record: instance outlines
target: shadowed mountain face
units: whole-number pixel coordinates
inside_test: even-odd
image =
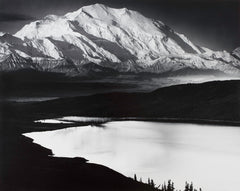
[[[0,36],[0,71],[9,71],[27,68],[31,68],[35,70],[62,73],[71,76],[88,76],[89,73],[103,73],[115,71],[117,73],[132,73],[136,74],[143,73],[165,74],[192,69],[197,71],[202,70],[219,72],[233,76],[239,76],[240,73],[239,68],[240,63],[239,58],[236,54],[231,54],[225,51],[214,51],[196,45],[183,35],[178,33],[160,21],[147,18],[138,12],[126,9],[116,9],[98,4],[83,7],[76,11],[68,13],[62,16],[49,15],[40,20],[32,22],[25,26],[13,36],[9,34],[4,34]],[[94,64],[93,70],[89,70],[89,63]],[[14,56],[19,59],[10,59]],[[102,68],[97,71],[96,68]]]
[[[34,66],[29,64],[29,69],[25,69],[9,72],[0,72],[0,100],[13,100],[21,102],[22,101],[40,101],[48,99],[53,99],[67,97],[72,97],[88,95],[110,92],[150,92],[159,88],[179,84],[206,82],[210,80],[224,80],[229,78],[223,77],[223,73],[212,70],[201,70],[191,69],[179,70],[175,72],[167,72],[163,74],[139,73],[139,75],[135,75],[134,73],[119,73],[115,70],[92,63],[89,63],[82,66],[81,70],[75,67],[72,68],[72,71],[79,71],[86,73],[88,76],[79,76],[71,77],[67,76],[63,73],[58,73],[38,71],[32,68]],[[60,69],[64,71],[68,69],[71,66],[62,64],[56,64],[55,70]]]
[[[240,47],[236,48],[232,53],[232,54],[236,59],[240,59]]]

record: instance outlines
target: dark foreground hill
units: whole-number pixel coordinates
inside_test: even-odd
[[[133,117],[156,118],[161,118],[185,120],[189,120],[213,122],[238,123],[240,120],[240,81],[221,81],[209,82],[201,84],[190,84],[173,86],[159,89],[150,93],[116,93],[98,94],[90,96],[85,96],[69,98],[65,98],[43,102],[30,104],[19,104],[10,111],[12,115],[14,112],[17,117],[22,117],[27,116],[34,119],[65,116],[69,115],[82,116],[93,116],[116,117]]]
[[[32,140],[22,137],[22,133],[43,129],[43,127],[40,127],[32,120],[70,115],[91,116],[124,117],[142,117],[146,120],[159,119],[194,122],[214,123],[235,125],[239,125],[240,117],[239,96],[240,98],[240,81],[221,81],[198,84],[181,85],[158,89],[150,93],[111,93],[69,98],[65,98],[37,103],[23,103],[3,102],[0,104],[1,108],[0,123],[0,187],[2,191],[21,190],[27,191],[80,190],[89,191],[96,190],[143,191],[154,190],[151,186],[137,182],[118,173],[104,166],[88,163],[82,158],[70,159],[49,157],[51,151],[40,146],[32,143]],[[44,130],[62,128],[65,126],[45,124]]]
[[[151,186],[133,180],[124,176],[119,173],[101,165],[86,163],[86,160],[82,158],[76,158],[72,159],[68,158],[60,158],[48,157],[52,154],[51,151],[33,143],[31,139],[18,135],[5,135],[5,138],[1,133],[0,150],[1,157],[0,164],[0,191],[13,191],[17,190],[30,191],[67,191],[65,190],[74,191],[79,190],[90,191],[99,190],[110,191],[114,190],[119,191],[150,191],[154,190]]]

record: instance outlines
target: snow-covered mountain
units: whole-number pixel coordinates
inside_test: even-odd
[[[68,13],[62,16],[50,15],[26,25],[14,35],[6,34],[0,35],[0,70],[15,70],[21,68],[32,68],[37,70],[57,72],[65,73],[69,75],[86,75],[89,71],[89,64],[91,64],[91,69],[101,72],[108,68],[110,71],[139,73],[143,72],[156,73],[164,73],[181,71],[186,69],[201,70],[211,70],[233,75],[240,76],[240,58],[234,53],[231,54],[225,51],[215,51],[202,47],[196,45],[183,35],[178,33],[160,21],[148,18],[137,12],[125,8],[121,9],[115,9],[100,4],[88,5],[74,12]]]
[[[232,53],[232,54],[235,58],[240,60],[240,47],[236,48]]]

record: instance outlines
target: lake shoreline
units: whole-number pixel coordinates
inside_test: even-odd
[[[3,124],[1,120],[0,146],[1,144],[0,155],[1,153],[0,167],[1,171],[0,176],[1,180],[0,185],[3,191],[16,190],[22,189],[27,191],[38,190],[45,191],[82,190],[91,191],[95,190],[110,191],[114,190],[121,191],[130,191],[134,190],[147,191],[151,191],[155,190],[151,186],[133,180],[133,178],[129,178],[105,166],[92,163],[88,163],[86,159],[80,157],[74,158],[52,157],[52,151],[33,142],[33,140],[22,135],[26,130],[24,126],[22,126],[22,122],[16,123],[13,128],[10,118],[9,120],[4,120]],[[35,129],[34,124],[31,129]]]
[[[96,126],[100,126],[100,127],[106,123],[110,122],[121,121],[141,121],[152,122],[173,123],[179,123],[192,124],[201,125],[222,126],[229,126],[238,127],[240,126],[240,122],[230,121],[213,120],[199,119],[189,119],[169,118],[156,118],[126,117],[121,118],[109,117],[102,117],[105,118],[109,118],[109,119],[103,122],[79,122],[67,120],[62,120],[60,121],[67,122],[73,122],[68,124],[62,123],[58,124],[52,123],[54,124],[48,123],[43,123],[39,122],[38,121],[39,125],[43,125],[46,127],[43,129],[32,129],[28,131],[24,132],[26,133],[42,131],[48,131],[57,130],[61,129],[74,127],[91,125]],[[63,116],[62,117],[54,118],[55,119],[61,119]],[[100,117],[94,116],[93,118],[102,118]],[[89,116],[85,116],[83,117],[92,118]],[[79,116],[75,116],[73,117],[77,117]],[[43,119],[41,120],[45,120],[47,119]]]
[[[82,189],[88,191],[97,190],[142,191],[153,191],[153,188],[147,185],[134,182],[114,171],[105,167],[94,165],[89,165],[81,160],[77,162],[73,159],[65,159],[60,161],[48,156],[52,154],[49,150],[42,151],[43,148],[22,136],[23,133],[61,129],[78,125],[86,125],[86,123],[65,124],[38,124],[34,123],[35,120],[44,119],[50,119],[65,116],[96,116],[101,117],[108,116],[114,119],[121,117],[126,119],[126,116],[130,116],[132,121],[133,116],[139,116],[138,120],[151,121],[156,121],[170,123],[187,123],[226,126],[240,126],[239,103],[239,95],[240,81],[228,81],[224,82],[212,82],[194,85],[181,85],[164,88],[148,93],[111,93],[60,99],[35,103],[20,103],[0,102],[0,142],[1,146],[0,155],[4,157],[0,160],[1,175],[2,184],[9,186],[5,191],[12,190],[21,189],[29,191],[33,190],[42,191]],[[81,174],[80,179],[86,177],[86,183],[78,184],[79,178],[79,172],[75,169],[78,164],[89,173],[87,175]],[[98,176],[92,177],[97,170],[100,174]],[[100,185],[92,185],[95,180]],[[99,125],[95,123],[87,123],[89,125]],[[114,183],[108,184],[112,178]],[[55,175],[54,182],[50,181]],[[66,167],[62,171],[62,165]],[[72,185],[71,189],[66,185]],[[87,189],[90,184],[91,189]],[[72,169],[69,171],[68,166]]]
[[[180,189],[185,181],[192,182],[197,186],[204,185],[203,190],[219,190],[223,191],[227,188],[231,188],[231,180],[224,174],[217,176],[224,169],[225,172],[237,173],[236,167],[238,158],[239,128],[235,127],[220,127],[209,125],[206,126],[186,123],[169,123],[146,121],[142,121],[131,118],[127,120],[110,121],[100,125],[88,125],[83,127],[79,126],[55,131],[28,133],[23,135],[31,138],[37,143],[47,148],[51,149],[55,156],[60,157],[83,157],[91,162],[104,165],[128,177],[132,177],[134,173],[146,183],[148,177],[152,178],[157,184],[161,184],[163,180],[170,179],[174,180],[175,186]],[[216,183],[224,178],[226,178],[226,186],[220,186]],[[65,139],[64,147],[61,147],[58,143]],[[226,158],[232,161],[232,165],[228,165]],[[210,185],[204,176],[211,180]],[[204,173],[210,168],[208,175]],[[227,137],[232,137],[231,141]],[[65,117],[69,119],[74,117]]]
[[[40,161],[41,166],[36,167],[41,170],[40,175],[45,173],[45,165],[50,165],[53,170],[49,175],[49,179],[53,176],[57,176],[55,173],[62,167],[58,165],[52,167],[53,163],[68,164],[73,168],[71,172],[75,176],[79,177],[78,172],[73,169],[79,164],[85,169],[89,169],[91,173],[89,174],[87,182],[91,181],[91,174],[97,171],[104,171],[104,177],[108,177],[108,173],[114,180],[114,184],[108,185],[104,179],[101,185],[104,191],[115,189],[117,184],[119,184],[119,191],[131,191],[136,189],[141,191],[153,191],[154,189],[150,186],[146,184],[134,181],[132,178],[128,178],[109,168],[101,165],[90,163],[86,163],[87,160],[83,158],[72,158],[52,157],[52,151],[33,142],[33,140],[22,135],[23,133],[56,130],[73,127],[73,124],[41,124],[41,125],[34,123],[28,119],[21,120],[17,118],[8,117],[1,121],[1,145],[5,147],[1,151],[1,156],[4,156],[0,162],[0,166],[3,170],[0,175],[3,176],[3,180],[0,184],[6,191],[12,188],[17,189],[22,187],[26,190],[31,190],[32,186],[36,188],[41,187],[37,182],[33,180],[32,173],[36,176],[40,176],[32,171]],[[44,191],[56,190],[61,190],[57,184],[59,183],[57,179],[54,179],[54,183],[48,182]],[[136,120],[141,121],[163,121],[168,123],[174,121],[168,119],[144,118],[138,119],[134,118]],[[83,188],[87,191],[92,191],[92,188],[88,188],[88,185],[75,185],[76,188]],[[81,126],[88,125],[101,125],[104,123],[77,123]],[[68,183],[63,181],[60,185],[64,188]],[[68,172],[62,176],[68,179]],[[26,178],[34,183],[26,183]],[[116,121],[122,121],[118,119],[112,118]],[[98,191],[102,188],[97,187]],[[129,118],[128,120],[133,120],[133,118]],[[44,130],[41,126],[44,126]],[[66,168],[64,171],[68,171]],[[125,118],[121,120],[126,120]]]

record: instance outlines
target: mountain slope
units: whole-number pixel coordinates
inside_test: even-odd
[[[209,123],[236,123],[239,125],[240,120],[239,105],[239,97],[240,81],[217,81],[200,84],[192,84],[180,85],[162,88],[149,93],[114,93],[98,94],[90,96],[84,96],[68,98],[65,98],[43,102],[21,105],[17,108],[13,108],[11,112],[19,114],[18,117],[21,118],[21,115],[28,114],[28,117],[39,119],[67,116],[85,116],[108,117],[132,117],[157,118],[176,119],[188,121],[201,121]]]
[[[6,38],[6,34],[0,37],[0,46],[7,46],[10,50],[14,49],[22,58],[31,57],[33,63],[36,63],[41,70],[45,70],[65,73],[71,75],[87,75],[85,70],[83,70],[83,65],[92,63],[121,72],[129,72],[138,73],[142,72],[155,73],[160,73],[173,72],[186,69],[214,70],[233,75],[239,76],[240,60],[234,56],[224,51],[215,52],[203,47],[197,46],[182,34],[178,33],[160,21],[148,18],[137,12],[125,8],[121,9],[115,9],[99,4],[92,5],[83,7],[76,11],[68,13],[63,16],[50,15],[26,25],[11,38]],[[55,64],[50,64],[46,67],[42,63],[39,67],[39,62],[43,63],[48,62],[58,63],[59,62],[74,68],[74,72],[71,70],[63,71],[56,69]],[[17,39],[18,43],[10,39]]]
[[[233,52],[232,50],[232,54],[235,58],[240,60],[240,47],[236,48]]]

